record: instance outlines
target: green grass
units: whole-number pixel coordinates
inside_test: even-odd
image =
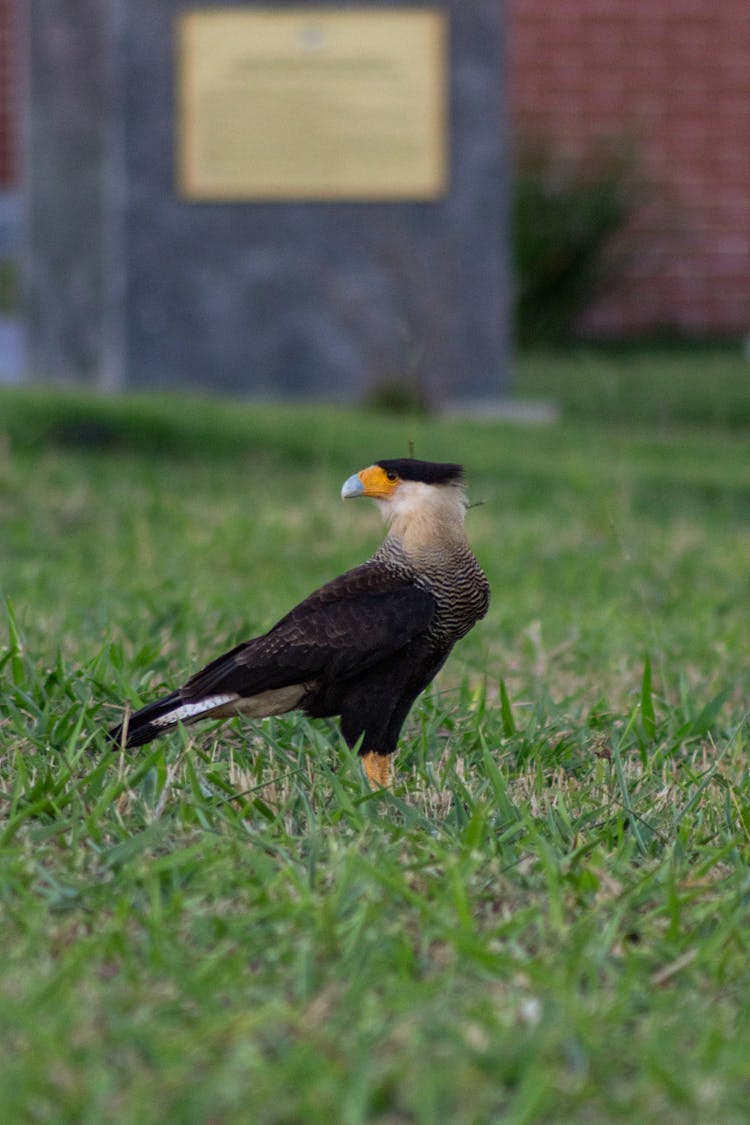
[[[104,401],[71,394],[11,393],[0,395],[0,582],[9,607],[0,631],[0,934],[0,1118],[36,1122],[484,1123],[743,1122],[747,1119],[747,1045],[750,1040],[750,777],[748,763],[750,472],[746,432],[738,424],[668,427],[637,402],[635,418],[574,416],[569,381],[578,365],[548,358],[538,384],[555,379],[572,419],[543,430],[329,410],[152,398]],[[405,726],[393,793],[371,794],[333,726],[292,717],[195,729],[127,756],[110,752],[101,735],[123,702],[149,699],[224,648],[267,626],[314,586],[367,556],[382,533],[374,506],[338,502],[343,477],[378,456],[404,454],[412,440],[418,456],[465,460],[471,479],[470,537],[494,587],[491,614],[461,645]],[[680,417],[685,400],[670,386],[670,417]]]
[[[608,424],[638,424],[668,429],[675,426],[706,427],[746,431],[750,426],[750,360],[739,343],[720,346],[683,343],[682,347],[666,343],[660,346],[632,344],[597,348],[572,348],[564,352],[528,352],[518,356],[516,376],[519,391],[531,397],[545,397],[559,403],[566,417]]]

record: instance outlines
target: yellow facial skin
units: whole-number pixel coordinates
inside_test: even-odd
[[[357,475],[362,483],[364,490],[363,495],[374,498],[387,499],[391,497],[400,483],[400,479],[397,474],[393,473],[388,474],[383,468],[377,465],[373,465],[360,471]]]
[[[363,496],[379,500],[387,500],[391,498],[400,484],[400,479],[397,474],[388,472],[377,465],[372,465],[360,471],[347,479],[343,485],[341,494],[344,499],[354,498]]]

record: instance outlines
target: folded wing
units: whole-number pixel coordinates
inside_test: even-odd
[[[243,643],[208,665],[188,680],[179,693],[182,701],[196,700],[206,696],[233,693],[246,697],[300,683],[317,683],[354,677],[387,659],[428,628],[435,612],[435,598],[427,591],[369,563],[348,572],[306,598],[265,635]]]

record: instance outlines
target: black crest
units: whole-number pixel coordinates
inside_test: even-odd
[[[464,474],[463,466],[455,463],[441,463],[425,461],[409,458],[381,460],[375,463],[387,472],[395,472],[403,480],[419,481],[428,484],[445,484],[462,481]]]

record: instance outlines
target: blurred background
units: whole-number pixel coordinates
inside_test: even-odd
[[[750,329],[750,32],[746,0],[656,0],[636,5],[624,0],[513,0],[495,6],[504,30],[504,87],[485,113],[497,115],[498,134],[512,153],[509,172],[512,217],[507,262],[510,273],[512,337],[517,348],[512,385],[518,393],[555,393],[558,376],[547,378],[544,363],[528,382],[523,356],[534,350],[593,344],[665,346],[680,351],[709,345],[713,355],[741,357]],[[0,0],[0,382],[19,382],[27,375],[22,320],[23,195],[26,172],[24,132],[28,20],[22,0]],[[67,35],[65,3],[48,9],[61,44]],[[425,278],[402,278],[402,303],[408,303]],[[404,356],[420,351],[422,340],[406,342]]]

